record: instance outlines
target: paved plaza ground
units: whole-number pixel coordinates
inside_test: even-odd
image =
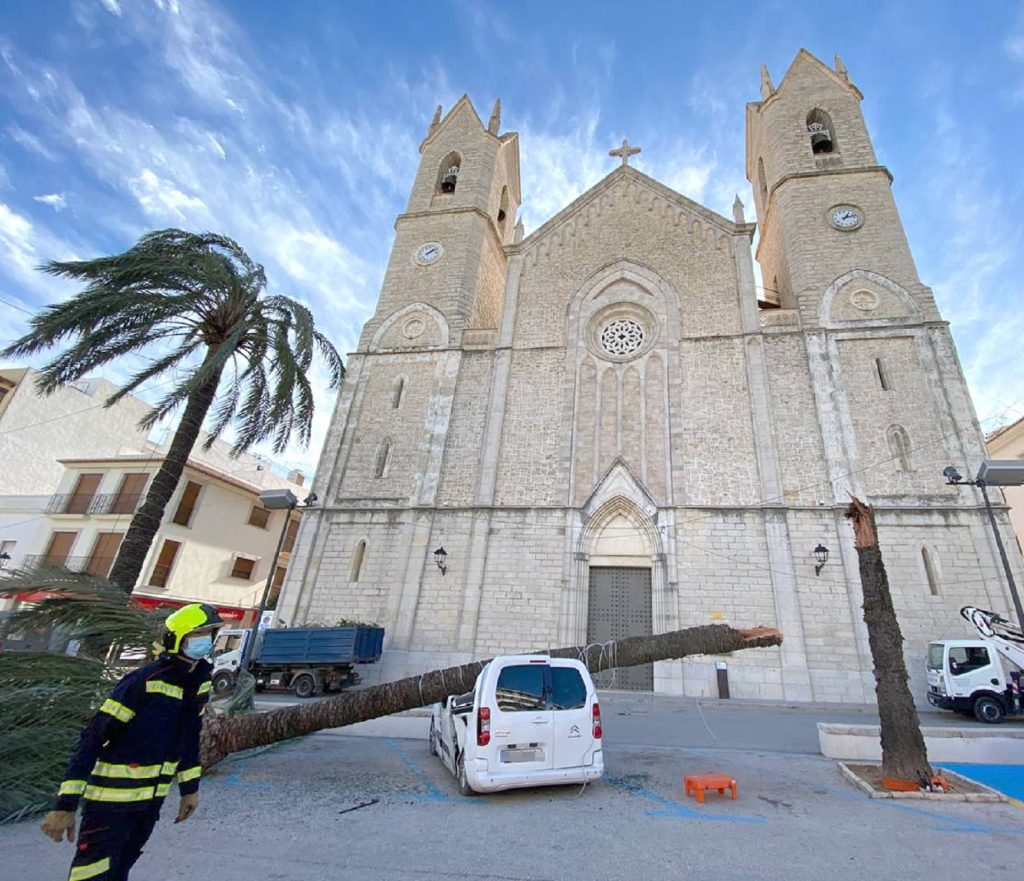
[[[422,740],[396,736],[426,723],[422,716],[380,721],[375,731],[324,733],[225,762],[204,781],[200,813],[186,824],[173,825],[173,799],[134,874],[135,881],[203,877],[226,881],[478,879],[485,881],[595,881],[599,879],[828,879],[963,879],[965,871],[992,879],[1019,879],[1024,847],[1024,809],[1014,804],[912,803],[868,799],[839,776],[835,763],[816,754],[815,721],[872,721],[871,713],[847,709],[766,707],[712,704],[610,695],[604,698],[607,777],[600,784],[461,798],[451,778]],[[0,829],[0,876],[27,881],[65,878],[72,849],[47,842],[31,822]],[[739,779],[739,801],[710,798],[703,807],[683,796],[683,775],[722,770]],[[951,722],[953,717],[925,713],[924,723]]]

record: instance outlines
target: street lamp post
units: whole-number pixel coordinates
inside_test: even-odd
[[[943,472],[949,485],[970,485],[980,488],[993,533],[995,538],[1019,624],[1024,627],[1024,611],[1002,538],[996,522],[987,490],[987,485],[1011,486],[1024,484],[1024,462],[1009,460],[985,460],[974,480],[965,480],[952,465],[945,468]]]
[[[288,488],[277,490],[267,490],[259,494],[259,502],[268,510],[286,510],[284,522],[274,554],[255,618],[251,625],[249,635],[243,647],[239,670],[248,669],[263,614],[265,610],[280,554],[287,535],[291,512],[298,507],[298,499]],[[316,494],[311,494],[302,503],[302,507],[311,507],[317,500]]]

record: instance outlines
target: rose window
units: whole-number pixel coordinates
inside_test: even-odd
[[[643,346],[645,336],[643,328],[636,321],[629,319],[615,319],[607,324],[601,333],[600,339],[603,349],[610,354],[616,356],[624,356],[634,353]]]

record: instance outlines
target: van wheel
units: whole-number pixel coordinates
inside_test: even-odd
[[[316,689],[316,683],[312,675],[308,674],[303,674],[295,678],[293,685],[294,694],[301,698],[308,698],[312,696]]]
[[[977,699],[974,704],[974,715],[980,721],[991,724],[996,724],[1002,722],[1005,716],[1005,710],[1001,702],[994,698],[989,696],[982,696]]]
[[[437,736],[434,719],[431,718],[428,740],[428,749],[431,756],[438,756]]]
[[[233,690],[235,682],[233,674],[228,671],[222,671],[213,678],[212,685],[213,692],[217,695],[223,695]]]
[[[459,756],[457,768],[458,773],[457,776],[459,791],[462,796],[471,797],[477,794],[469,784],[466,776],[464,754],[463,752]]]

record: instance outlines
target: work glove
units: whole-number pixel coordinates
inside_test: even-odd
[[[188,819],[194,813],[198,806],[198,793],[187,794],[180,797],[178,813],[175,822],[182,822]]]
[[[72,811],[59,811],[55,810],[47,813],[41,824],[42,832],[59,844],[66,834],[68,841],[74,843],[76,836],[76,813]]]

